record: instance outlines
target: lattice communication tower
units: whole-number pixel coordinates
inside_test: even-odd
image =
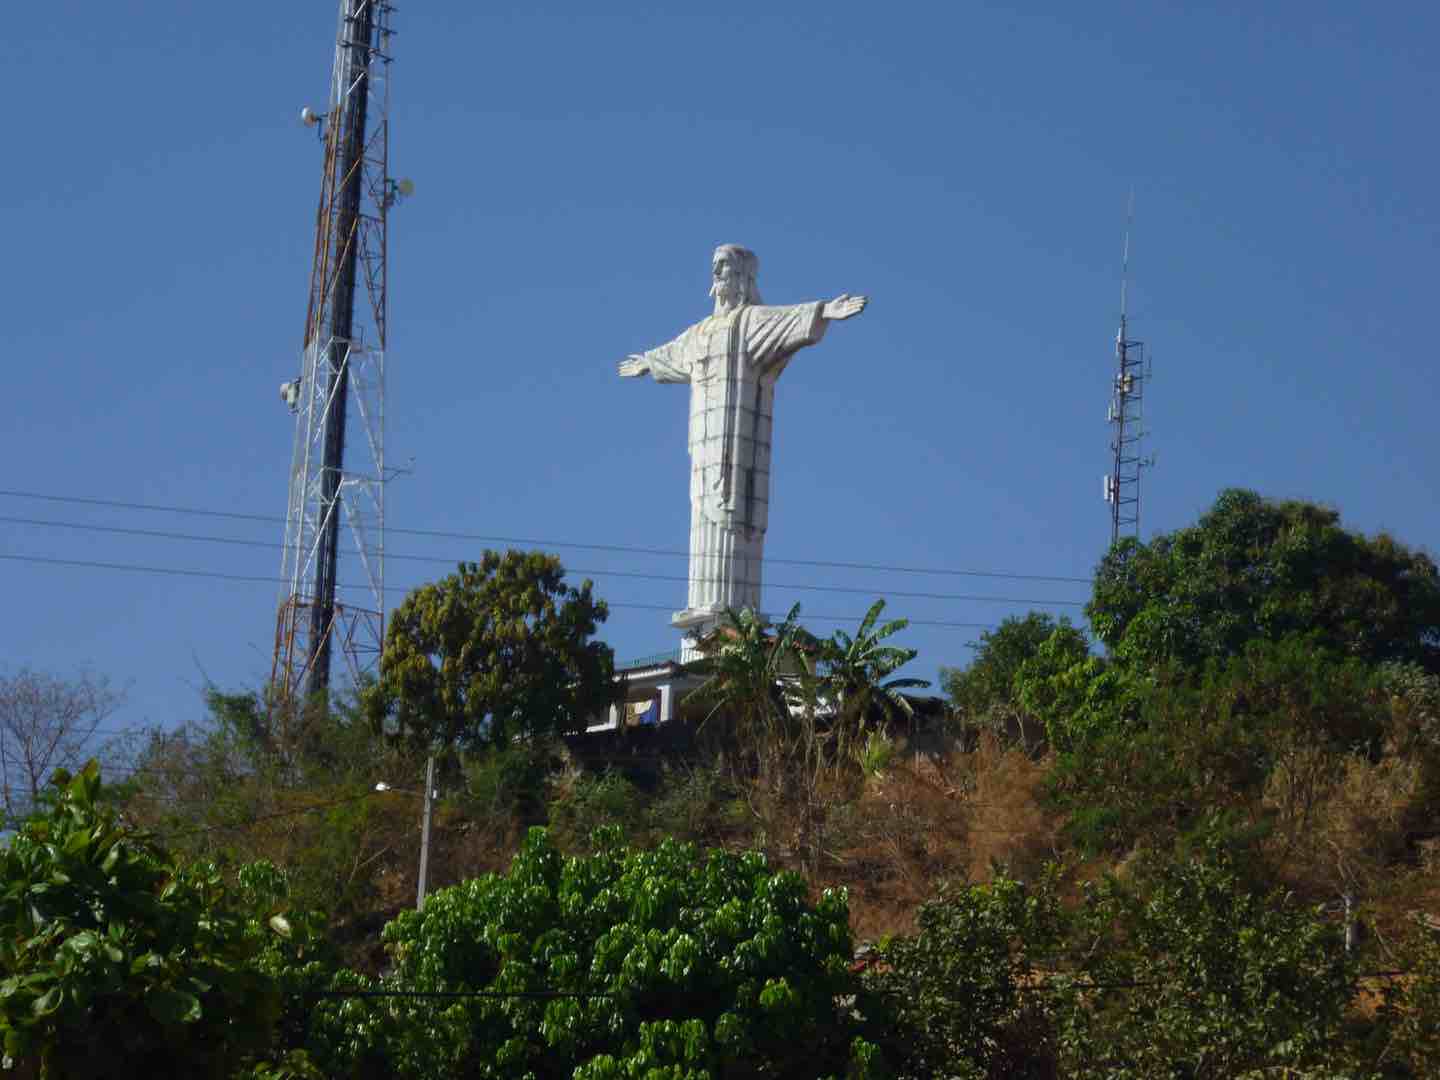
[[[378,0],[341,0],[328,114],[322,117],[304,109],[301,120],[318,128],[325,151],[300,375],[280,388],[296,419],[282,565],[282,592],[276,626],[272,687],[282,700],[326,691],[330,683],[333,649],[337,641],[354,677],[375,665],[383,642],[385,485],[384,409],[387,320],[387,214],[404,190],[388,174],[388,130],[393,6]],[[337,601],[337,567],[341,546],[351,549],[363,579],[363,600],[355,603]]]
[[[1111,470],[1104,478],[1104,497],[1110,508],[1112,546],[1124,535],[1140,536],[1141,471],[1153,464],[1153,459],[1142,456],[1142,442],[1148,432],[1144,430],[1144,393],[1150,374],[1144,343],[1129,337],[1126,309],[1128,273],[1129,230],[1127,226],[1123,261],[1119,328],[1116,340],[1116,367],[1107,419],[1112,429],[1111,450]]]

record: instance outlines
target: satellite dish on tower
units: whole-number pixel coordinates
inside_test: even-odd
[[[300,119],[303,125],[310,127],[314,127],[320,124],[323,118],[308,106],[301,108],[300,115]]]
[[[412,180],[405,178],[397,181],[387,179],[385,196],[383,202],[386,209],[396,205],[413,194],[416,186]]]

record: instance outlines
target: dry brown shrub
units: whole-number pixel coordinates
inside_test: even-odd
[[[943,756],[897,754],[893,766],[869,780],[857,800],[832,811],[832,836],[838,843],[824,875],[824,884],[844,884],[851,892],[852,929],[862,939],[912,931],[915,908],[932,896],[939,881],[949,878],[985,880],[997,864],[1019,877],[1036,875],[1044,863],[1057,857],[1058,822],[1044,810],[1040,800],[1048,762],[1031,758],[1020,748],[1008,748],[992,734],[982,734],[972,752],[955,751]]]
[[[1273,814],[1274,829],[1267,841],[1266,854],[1279,877],[1313,899],[1325,899],[1344,894],[1367,896],[1382,890],[1384,881],[1406,855],[1407,822],[1416,798],[1422,794],[1423,770],[1416,759],[1391,756],[1374,762],[1355,754],[1338,755],[1311,746],[1285,753],[1269,775],[1264,795],[1264,807]]]
[[[496,814],[473,820],[456,820],[432,838],[431,866],[436,888],[488,874],[506,872],[524,836],[524,826],[516,816]]]
[[[1010,875],[1023,879],[1038,874],[1044,863],[1058,858],[1057,840],[1061,823],[1045,810],[1042,802],[1043,784],[1050,765],[1049,757],[1035,759],[1019,748],[1005,745],[991,733],[982,733],[972,754],[966,755],[969,789],[965,802],[968,813],[969,852],[968,871],[971,880],[988,880],[994,866],[1004,867]]]
[[[931,895],[937,880],[963,875],[966,864],[966,812],[958,789],[946,780],[943,769],[932,759],[898,751],[888,768],[868,778],[846,801],[832,803],[828,816],[829,842],[820,877],[821,885],[844,885],[850,892],[852,930],[859,939],[873,939],[884,935],[911,932],[915,908]]]

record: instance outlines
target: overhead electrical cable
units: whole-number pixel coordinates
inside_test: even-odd
[[[0,560],[23,562],[35,564],[221,580],[241,583],[284,584],[282,579],[267,576],[234,574],[217,571],[56,558],[25,554],[0,553]],[[994,629],[995,623],[939,620],[909,619],[908,625],[958,629]],[[673,611],[674,605],[652,604],[605,600],[606,607],[669,612]],[[806,620],[841,622],[859,622],[862,616],[856,615],[840,616],[806,613]],[[385,591],[392,593],[407,593],[413,590],[409,587],[387,586]],[[337,584],[337,589],[368,590],[369,586]]]
[[[883,594],[887,599],[919,599],[958,602],[986,602],[1049,606],[1084,607],[1084,601],[1047,598],[1021,598],[971,594],[950,594],[933,592],[895,590],[884,587],[839,586],[799,583],[765,582],[766,589],[829,592],[875,596]],[[206,542],[273,550],[283,549],[284,545],[276,542],[125,527],[0,515],[0,521],[5,523],[191,542]],[[567,575],[610,577],[683,583],[690,583],[688,576],[605,569],[567,568]],[[457,558],[385,552],[386,559],[448,565],[452,566],[463,560]]]
[[[826,560],[783,558],[766,556],[768,564],[942,576],[966,576],[1028,581],[1091,584],[1091,577],[1013,573],[1004,571],[912,566]],[[555,547],[672,557],[689,557],[688,550],[482,534],[391,526],[387,524],[386,533],[431,538]],[[284,523],[285,519],[281,516],[145,503],[0,489],[0,496],[152,512],[162,512],[260,522],[268,524]]]

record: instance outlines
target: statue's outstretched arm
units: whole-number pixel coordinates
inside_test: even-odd
[[[821,311],[822,317],[829,320],[838,321],[847,319],[859,314],[866,306],[869,298],[865,296],[852,296],[847,293],[842,295],[824,304]]]
[[[622,377],[632,377],[650,374],[659,382],[689,382],[689,373],[681,357],[676,355],[677,351],[672,343],[638,354],[631,354],[617,364],[617,372]]]

